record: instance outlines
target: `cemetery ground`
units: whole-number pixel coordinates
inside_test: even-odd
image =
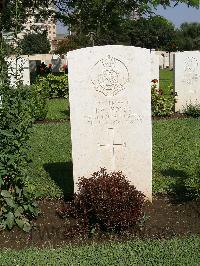
[[[163,92],[165,95],[169,95],[170,93],[170,86],[172,86],[173,82],[173,71],[165,69],[161,69],[160,72],[160,86],[163,90]]]
[[[117,257],[125,260],[137,258],[139,264],[140,257],[154,260],[161,255],[161,261],[170,263],[169,255],[175,258],[181,257],[181,262],[186,265],[196,265],[195,261],[190,264],[183,252],[187,250],[189,258],[197,256],[200,245],[200,223],[199,202],[191,199],[195,196],[187,191],[187,182],[193,182],[193,177],[199,178],[198,169],[199,162],[200,128],[200,120],[189,118],[153,121],[153,188],[154,196],[153,205],[146,203],[145,210],[146,220],[142,234],[131,240],[129,236],[119,238],[119,243],[103,242],[112,238],[105,236],[94,240],[102,245],[84,245],[80,249],[70,245],[68,250],[62,249],[41,251],[30,249],[25,257],[23,251],[16,253],[15,251],[2,253],[0,257],[7,261],[9,255],[9,261],[16,260],[15,254],[19,254],[21,260],[27,258],[31,259],[37,257],[37,261],[49,256],[56,261],[57,255],[68,256],[76,266],[76,255],[86,263],[88,254],[98,260],[102,255],[112,251],[114,264]],[[70,241],[64,237],[64,231],[66,227],[66,221],[59,218],[55,211],[63,205],[62,197],[68,197],[72,183],[71,143],[70,136],[69,112],[67,108],[67,100],[57,100],[50,101],[48,119],[54,119],[51,123],[35,124],[30,142],[31,148],[30,152],[32,160],[29,171],[31,176],[29,188],[39,202],[42,214],[35,223],[35,229],[32,233],[27,235],[16,228],[12,231],[1,233],[1,239],[0,248],[20,249],[30,247],[49,247],[62,246]],[[122,242],[125,237],[130,242]],[[93,239],[88,241],[92,243]]]
[[[65,121],[60,123],[35,124],[31,140],[31,152],[32,162],[29,171],[34,178],[30,180],[29,188],[38,201],[42,213],[35,223],[35,227],[31,234],[27,234],[15,228],[10,232],[1,232],[0,248],[11,248],[15,250],[4,251],[0,252],[0,265],[16,265],[34,261],[36,265],[49,265],[56,265],[56,261],[66,266],[66,258],[70,265],[76,265],[80,262],[84,265],[92,265],[92,260],[101,265],[116,265],[117,261],[121,265],[130,265],[131,260],[134,264],[163,263],[169,265],[179,263],[183,265],[198,265],[200,246],[200,215],[199,211],[200,205],[198,201],[192,200],[188,194],[185,186],[189,178],[196,173],[199,164],[200,120],[196,119],[173,119],[170,120],[153,121],[153,187],[154,191],[153,204],[146,204],[145,209],[146,220],[143,231],[135,236],[126,235],[121,237],[111,236],[99,236],[86,240],[73,240],[65,239],[64,232],[67,227],[66,221],[61,219],[56,213],[56,209],[61,207],[63,202],[63,192],[67,193],[72,180],[70,129],[69,122]],[[44,248],[44,250],[39,250],[35,247]],[[24,251],[24,247],[30,250]],[[112,254],[110,260],[108,254]]]
[[[95,265],[148,265],[152,264],[157,265],[199,265],[200,243],[200,202],[196,199],[192,189],[188,190],[188,184],[195,189],[195,180],[200,178],[199,168],[200,158],[199,154],[200,138],[200,120],[191,118],[172,119],[153,121],[153,204],[146,203],[144,210],[144,223],[142,229],[134,234],[127,234],[119,236],[111,235],[97,235],[88,240],[80,239],[66,239],[64,233],[68,226],[67,221],[60,218],[55,211],[63,205],[63,198],[68,198],[72,187],[72,168],[70,130],[68,103],[66,99],[56,99],[49,102],[49,109],[46,121],[36,123],[33,128],[30,144],[30,154],[32,161],[29,166],[29,174],[31,178],[27,182],[29,189],[39,204],[41,213],[31,233],[27,234],[15,228],[10,232],[6,231],[0,233],[0,249],[0,265],[30,265],[34,261],[34,265],[79,265]],[[170,71],[164,71],[161,76],[161,82],[170,84],[172,76]],[[46,248],[41,250],[36,248]]]

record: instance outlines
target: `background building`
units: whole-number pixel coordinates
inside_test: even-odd
[[[21,40],[26,34],[31,33],[35,33],[39,32],[40,33],[46,31],[47,31],[47,36],[50,42],[51,46],[51,50],[53,50],[53,41],[56,37],[56,30],[57,32],[56,26],[56,22],[54,18],[52,17],[47,18],[49,19],[41,19],[41,17],[38,21],[35,16],[30,16],[27,21],[25,25],[24,23],[24,28],[23,30],[18,36]]]
[[[51,16],[50,15],[48,19],[42,19],[40,16],[40,19],[37,19],[37,12],[34,12],[34,15],[30,15],[27,20],[25,24],[23,24],[23,30],[18,34],[18,38],[21,39],[23,39],[25,35],[29,34],[30,33],[41,33],[45,31],[47,31],[47,38],[49,39],[51,47],[51,50],[53,50],[53,40],[56,39],[57,28],[55,19]],[[14,34],[13,32],[3,32],[3,36],[6,41],[11,45],[16,45]],[[53,7],[52,7],[47,11],[53,11]]]

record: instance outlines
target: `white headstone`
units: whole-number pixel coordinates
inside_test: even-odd
[[[150,51],[146,49],[124,46],[103,46],[77,50],[68,53],[69,79],[69,91],[71,122],[73,169],[75,191],[77,191],[77,184],[78,178],[83,176],[88,177],[94,172],[99,170],[103,167],[110,171],[122,171],[136,188],[144,193],[148,199],[152,199],[152,138],[151,115],[151,85],[150,81],[151,75]]]
[[[55,73],[60,71],[60,69],[62,62],[60,57],[56,58],[58,59],[53,59],[51,60],[52,66],[52,72],[56,72]]]
[[[53,60],[57,60],[61,57],[59,55],[55,54],[53,54],[52,57]]]
[[[170,52],[169,55],[170,56],[169,63],[169,69],[172,70],[174,69],[174,56],[175,52]]]
[[[35,60],[30,60],[29,63],[30,72],[32,73],[36,72],[37,67],[36,62]]]
[[[170,53],[166,51],[156,51],[156,54],[159,55],[159,64],[161,69],[165,69],[170,67]]]
[[[164,63],[164,69],[169,68],[170,64],[169,59],[170,61],[169,52],[165,52]]]
[[[177,102],[175,105],[175,111],[179,112],[183,112],[185,107],[189,104],[196,105],[194,104],[200,103],[200,51],[191,51],[187,52],[179,52],[175,54],[175,91],[177,95]]]
[[[24,56],[22,57],[12,57],[8,58],[7,62],[8,64],[8,74],[10,78],[10,83],[12,86],[16,86],[16,83],[20,81],[22,81],[23,85],[30,85],[30,71],[29,62],[29,58],[28,56]]]
[[[155,51],[151,51],[151,80],[149,81],[156,80],[158,81],[158,88],[159,86],[159,56],[157,55]]]

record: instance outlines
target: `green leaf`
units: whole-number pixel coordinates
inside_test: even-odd
[[[28,220],[25,218],[21,217],[21,219],[15,219],[16,224],[20,227],[19,228],[26,232],[29,232],[30,231],[32,227]]]
[[[5,200],[8,206],[12,208],[16,207],[15,206],[14,202],[12,198],[5,198]]]
[[[2,134],[4,136],[8,137],[12,137],[13,135],[4,130],[0,130],[0,134]]]
[[[15,214],[14,212],[15,217],[20,217],[23,213],[23,208],[22,207],[18,207],[15,212]]]
[[[0,224],[0,231],[5,230],[6,226],[5,221],[2,221]]]
[[[11,198],[12,196],[9,191],[5,190],[2,190],[1,192],[1,196],[5,198]]]
[[[18,186],[15,186],[16,193],[20,195],[18,196],[21,197],[22,192],[22,188],[21,190]]]
[[[6,218],[6,223],[9,229],[13,229],[12,228],[14,225],[14,216],[12,212],[9,212],[6,216],[7,220]]]
[[[29,232],[31,229],[32,228],[30,223],[29,222],[25,222],[23,229],[25,232]]]
[[[28,208],[31,213],[34,213],[34,208],[30,205],[28,205]]]
[[[2,184],[4,184],[3,180],[0,176],[0,188]]]
[[[23,219],[15,219],[16,224],[18,225],[20,229],[23,229],[25,222]]]

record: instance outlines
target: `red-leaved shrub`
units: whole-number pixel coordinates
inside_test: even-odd
[[[100,171],[93,173],[91,177],[87,178],[83,177],[79,179],[78,186],[79,190],[77,194],[76,193],[72,202],[67,203],[64,209],[60,213],[62,216],[75,219],[76,223],[76,230],[79,226],[79,231],[90,232],[92,228],[97,227],[104,231],[111,231],[120,232],[128,229],[136,225],[140,220],[142,216],[142,209],[144,202],[145,196],[134,187],[130,183],[122,173],[123,172],[115,172],[107,173],[106,169],[102,168]]]

